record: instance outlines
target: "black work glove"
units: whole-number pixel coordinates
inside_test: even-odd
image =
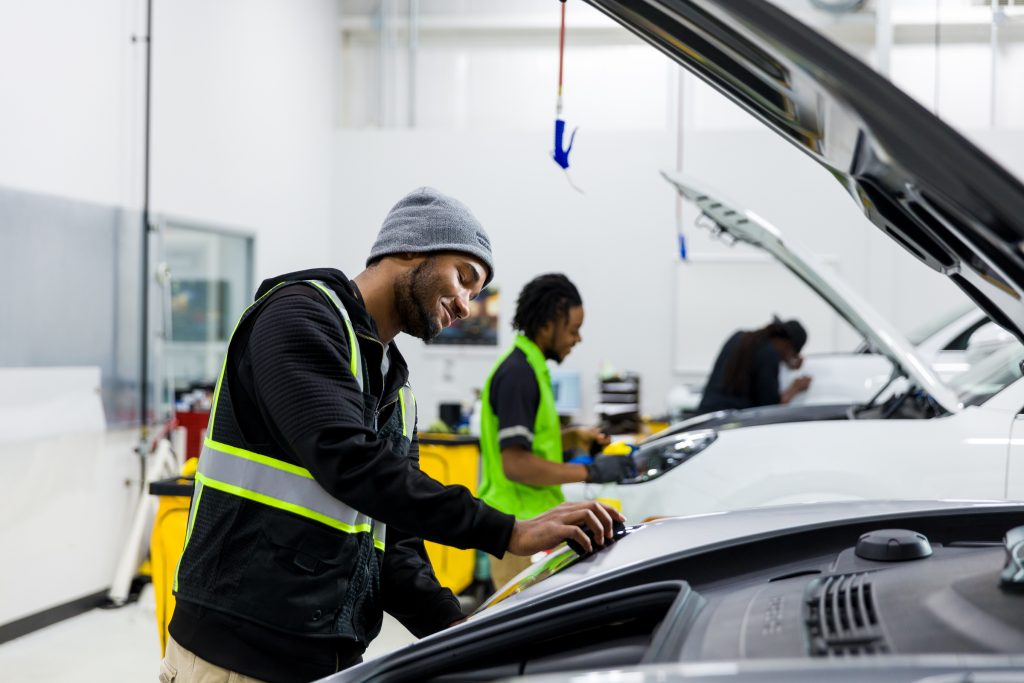
[[[599,455],[594,458],[591,464],[586,465],[587,473],[587,482],[594,483],[617,483],[636,476],[635,466],[632,457],[627,455]]]

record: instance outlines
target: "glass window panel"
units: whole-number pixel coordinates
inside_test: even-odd
[[[197,386],[209,386],[216,382],[231,333],[238,318],[249,304],[253,293],[253,238],[247,235],[166,219],[163,223],[162,244],[163,260],[170,278],[163,284],[162,323],[164,349],[162,373],[168,385],[178,392]]]

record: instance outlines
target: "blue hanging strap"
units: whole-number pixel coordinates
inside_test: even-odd
[[[559,66],[554,137],[554,149],[551,158],[565,171],[567,180],[573,188],[582,193],[582,190],[573,183],[567,172],[570,164],[569,157],[577,130],[574,127],[566,147],[564,137],[566,125],[561,116],[562,112],[562,99],[563,77],[565,32],[566,22],[566,0],[561,0],[561,22],[559,40]]]
[[[569,167],[569,154],[572,148],[574,139],[577,129],[573,130],[569,139],[568,146],[563,148],[565,125],[565,121],[560,118],[556,118],[555,123],[555,133],[553,158],[560,167],[567,170]]]

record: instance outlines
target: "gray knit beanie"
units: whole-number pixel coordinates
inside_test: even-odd
[[[412,252],[417,253],[444,251],[456,251],[470,254],[482,260],[487,268],[485,286],[493,280],[494,268],[489,238],[479,222],[464,204],[430,187],[420,187],[398,201],[386,216],[367,260],[367,265],[386,255]]]

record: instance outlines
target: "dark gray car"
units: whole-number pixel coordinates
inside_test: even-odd
[[[950,680],[1024,680],[1024,504],[898,502],[828,502],[667,519],[624,530],[617,542],[584,559],[565,546],[532,567],[496,595],[466,623],[329,678],[332,683],[442,681],[449,683],[499,680],[548,673],[551,681],[653,681],[686,680],[768,681],[801,680],[946,681],[939,674],[959,674]],[[996,671],[1011,678],[985,678]]]

